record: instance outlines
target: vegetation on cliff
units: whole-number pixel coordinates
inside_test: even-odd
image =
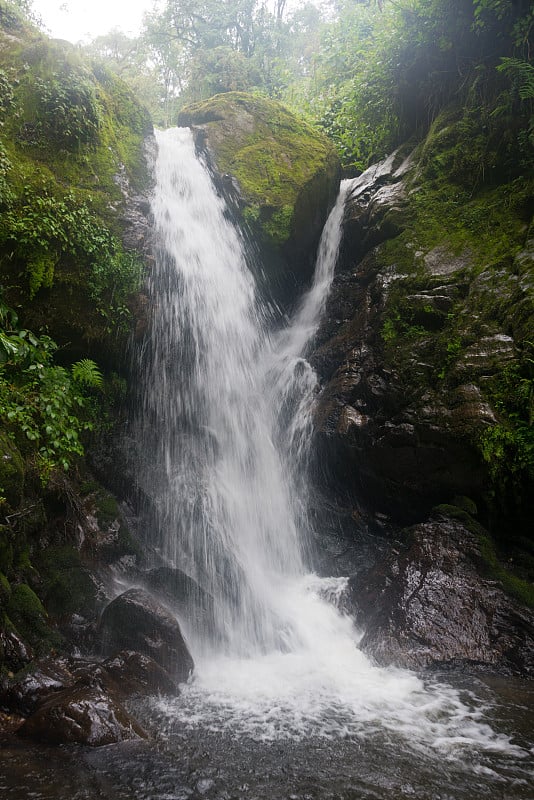
[[[85,438],[95,422],[102,424],[115,389],[110,370],[116,368],[131,326],[131,295],[138,290],[142,271],[142,255],[124,246],[125,211],[133,196],[146,190],[150,180],[144,153],[144,142],[151,129],[151,120],[124,84],[102,67],[85,62],[75,47],[48,39],[8,0],[0,3],[0,361],[0,578],[1,584],[0,633],[12,633],[41,648],[59,643],[41,601],[59,596],[57,586],[82,567],[44,564],[41,551],[63,543],[59,518],[73,516],[78,501],[72,477],[82,465]],[[50,601],[49,608],[59,615],[58,603]],[[3,638],[0,649],[10,649]]]

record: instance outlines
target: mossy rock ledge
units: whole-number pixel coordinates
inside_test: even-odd
[[[218,185],[246,222],[259,242],[267,262],[269,289],[284,299],[290,299],[292,292],[310,277],[322,228],[338,190],[340,173],[339,159],[328,139],[291,113],[277,102],[242,92],[232,92],[214,96],[209,100],[188,106],[178,116],[178,125],[192,127],[198,150],[206,154]]]

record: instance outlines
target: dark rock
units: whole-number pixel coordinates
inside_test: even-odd
[[[19,674],[15,678],[0,695],[0,707],[6,711],[14,711],[23,715],[32,714],[41,704],[49,699],[51,695],[75,684],[75,678],[64,662],[47,657],[39,661],[30,669]]]
[[[117,696],[125,698],[135,694],[145,695],[158,693],[169,694],[176,694],[178,690],[177,683],[166,670],[148,656],[132,651],[121,651],[115,656],[104,661],[100,669],[108,675],[111,683],[107,686],[112,688]]]
[[[532,613],[505,593],[498,582],[481,578],[483,564],[477,530],[471,530],[461,521],[437,517],[409,529],[407,541],[394,550],[370,570],[351,578],[350,584],[357,620],[365,631],[360,647],[380,663],[416,668],[467,662],[510,673],[527,676],[534,675],[534,619]]]
[[[214,617],[214,598],[188,575],[179,569],[168,567],[157,567],[146,573],[146,582],[150,590],[157,594],[179,612],[191,620],[195,630],[203,631],[207,634],[213,634],[215,630]]]
[[[99,688],[83,687],[73,687],[59,692],[39,707],[35,713],[27,719],[19,730],[19,735],[52,744],[82,744],[96,747],[139,737],[146,738],[146,734],[140,726],[116,700]]]
[[[120,650],[135,650],[149,656],[178,680],[186,680],[194,668],[194,663],[183,637],[177,620],[163,605],[142,589],[131,589],[113,600],[104,610],[100,619],[99,628],[103,650],[111,655]]]
[[[31,662],[33,658],[33,652],[30,646],[21,639],[14,631],[4,630],[0,630],[0,663],[8,670],[15,673]]]

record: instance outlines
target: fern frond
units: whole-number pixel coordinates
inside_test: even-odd
[[[72,376],[74,381],[92,388],[99,388],[103,382],[103,376],[96,362],[91,359],[86,358],[72,364]]]

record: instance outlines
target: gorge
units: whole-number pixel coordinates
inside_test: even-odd
[[[532,312],[532,240],[521,200],[496,210],[495,198],[461,195],[461,225],[438,202],[434,172],[448,161],[451,131],[461,124],[451,111],[436,117],[427,138],[409,142],[358,176],[340,182],[337,161],[328,141],[272,101],[233,91],[182,110],[178,127],[155,132],[110,76],[74,65],[57,45],[33,44],[22,51],[40,70],[59,57],[67,75],[91,87],[106,118],[90,143],[46,151],[53,135],[29,120],[31,78],[20,80],[5,125],[35,139],[7,138],[2,239],[4,391],[0,573],[0,789],[6,798],[248,798],[460,798],[531,797],[533,621],[529,598],[531,479],[522,444]],[[69,429],[65,440],[85,445],[71,452],[41,428],[8,399],[36,372],[59,389],[42,413],[80,406],[88,426]],[[31,192],[65,233],[33,221],[38,237],[19,236],[31,212]],[[112,282],[129,271],[131,253],[144,259],[143,278],[136,286]],[[95,253],[81,236],[102,229],[103,219],[111,232]],[[499,241],[491,224],[469,231],[482,212],[500,220]],[[105,315],[108,301],[125,325],[116,331]],[[56,364],[42,324],[60,343]],[[67,196],[66,177],[78,171],[78,187]],[[19,30],[5,37],[6,47],[21,47]],[[116,123],[125,141],[109,136]],[[127,125],[136,129],[124,150]],[[108,277],[97,260],[113,266]]]

